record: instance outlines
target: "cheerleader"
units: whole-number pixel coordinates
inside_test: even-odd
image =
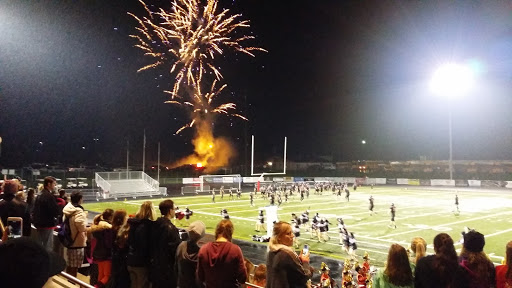
[[[226,209],[222,209],[221,212],[221,216],[224,218],[222,219],[228,220],[230,219],[229,215]]]
[[[298,222],[296,220],[292,219],[291,223],[292,229],[293,235],[294,233],[294,238],[293,243],[296,249],[298,249],[300,245],[299,239],[300,235],[300,226]]]
[[[189,225],[189,220],[192,215],[193,215],[193,211],[191,210],[187,207],[186,208],[184,213],[187,226]]]
[[[258,220],[257,219],[256,224],[255,231],[260,232],[260,230],[262,230],[266,231],[265,227],[264,226],[264,219],[263,210],[261,210],[259,211]]]

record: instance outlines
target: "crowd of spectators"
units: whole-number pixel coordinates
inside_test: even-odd
[[[295,253],[293,227],[287,222],[275,222],[268,247],[266,264],[255,265],[245,258],[241,249],[232,240],[235,227],[229,219],[220,220],[215,229],[214,240],[200,246],[199,242],[205,235],[206,225],[200,221],[193,221],[183,235],[173,223],[175,216],[174,202],[170,199],[162,201],[158,207],[161,216],[157,217],[152,201],[144,201],[135,215],[128,216],[126,211],[107,209],[95,217],[89,226],[87,212],[81,205],[83,197],[79,191],[67,196],[64,190],[55,194],[55,178],[45,177],[43,190],[36,194],[33,189],[21,194],[22,186],[15,180],[4,181],[0,202],[0,232],[3,240],[0,246],[0,279],[7,279],[0,283],[0,287],[42,287],[48,278],[65,270],[75,276],[84,262],[89,262],[96,272],[90,275],[91,283],[97,287],[147,288],[156,287],[242,287],[248,283],[267,288],[312,287],[311,279],[315,269],[310,265],[310,252]],[[512,287],[512,241],[506,244],[506,259],[502,265],[495,266],[484,252],[485,236],[473,230],[464,234],[461,253],[457,254],[453,240],[447,233],[440,233],[433,239],[434,255],[426,254],[427,241],[420,237],[413,238],[409,250],[398,244],[391,244],[385,267],[375,272],[370,280],[373,288],[420,287],[480,287]],[[53,233],[58,225],[68,221],[70,227],[72,242],[66,250],[66,262],[54,252]],[[20,217],[23,222],[23,237],[8,239],[9,229],[5,224],[9,217]],[[350,283],[342,282],[345,287],[363,287],[369,283]],[[35,241],[29,239],[32,223],[36,229]],[[11,277],[16,274],[28,273],[26,277]]]

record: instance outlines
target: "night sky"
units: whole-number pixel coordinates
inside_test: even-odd
[[[512,160],[512,92],[512,1],[331,1],[221,0],[219,6],[250,20],[252,27],[239,31],[257,36],[250,44],[268,49],[268,53],[257,53],[255,58],[226,50],[225,58],[219,60],[228,88],[221,97],[236,103],[241,113],[249,118],[248,123],[236,117],[217,117],[215,134],[230,137],[239,152],[236,164],[246,161],[245,147],[250,147],[250,135],[255,134],[258,159],[282,154],[283,137],[288,136],[289,160],[311,160],[327,154],[337,161],[364,159],[385,160],[413,160],[425,155],[428,159],[448,159],[448,115],[452,110],[454,159]],[[141,163],[144,128],[147,136],[147,162],[157,162],[157,143],[162,142],[162,162],[171,162],[191,152],[192,129],[175,136],[175,131],[190,120],[182,109],[162,103],[169,97],[161,91],[172,87],[173,79],[165,68],[136,72],[149,62],[128,35],[135,33],[136,21],[126,14],[146,15],[141,5],[134,0],[68,1],[35,1],[1,0],[0,7],[0,135],[3,139],[0,165],[10,167],[33,162],[60,162],[70,164],[95,161],[114,166],[122,166],[125,161],[128,140],[133,162]],[[476,74],[472,89],[462,98],[449,100],[433,95],[428,85],[434,70],[448,60],[472,65]],[[168,5],[169,1],[147,1],[148,5]]]

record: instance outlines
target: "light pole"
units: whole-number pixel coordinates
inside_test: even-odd
[[[445,63],[436,70],[431,80],[431,90],[436,94],[449,100],[455,99],[465,95],[470,88],[473,82],[473,71],[469,66],[452,63]],[[449,108],[449,164],[450,180],[453,180],[453,158],[452,135],[452,110],[450,106]]]

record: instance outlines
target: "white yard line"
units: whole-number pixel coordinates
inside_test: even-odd
[[[494,217],[503,215],[512,214],[512,210],[507,212],[502,212],[490,215],[485,215],[480,217],[472,218],[464,220],[448,223],[444,223],[437,226],[450,226],[452,225],[464,223],[476,220],[479,220],[491,217]],[[390,234],[384,235],[386,236],[376,237],[379,239],[386,237],[388,237],[400,235],[407,234],[419,231],[427,230],[431,229],[432,226],[427,226],[429,227],[419,229],[411,230],[409,230],[405,232]],[[424,216],[429,214],[423,214],[425,215],[421,215],[419,216]]]

